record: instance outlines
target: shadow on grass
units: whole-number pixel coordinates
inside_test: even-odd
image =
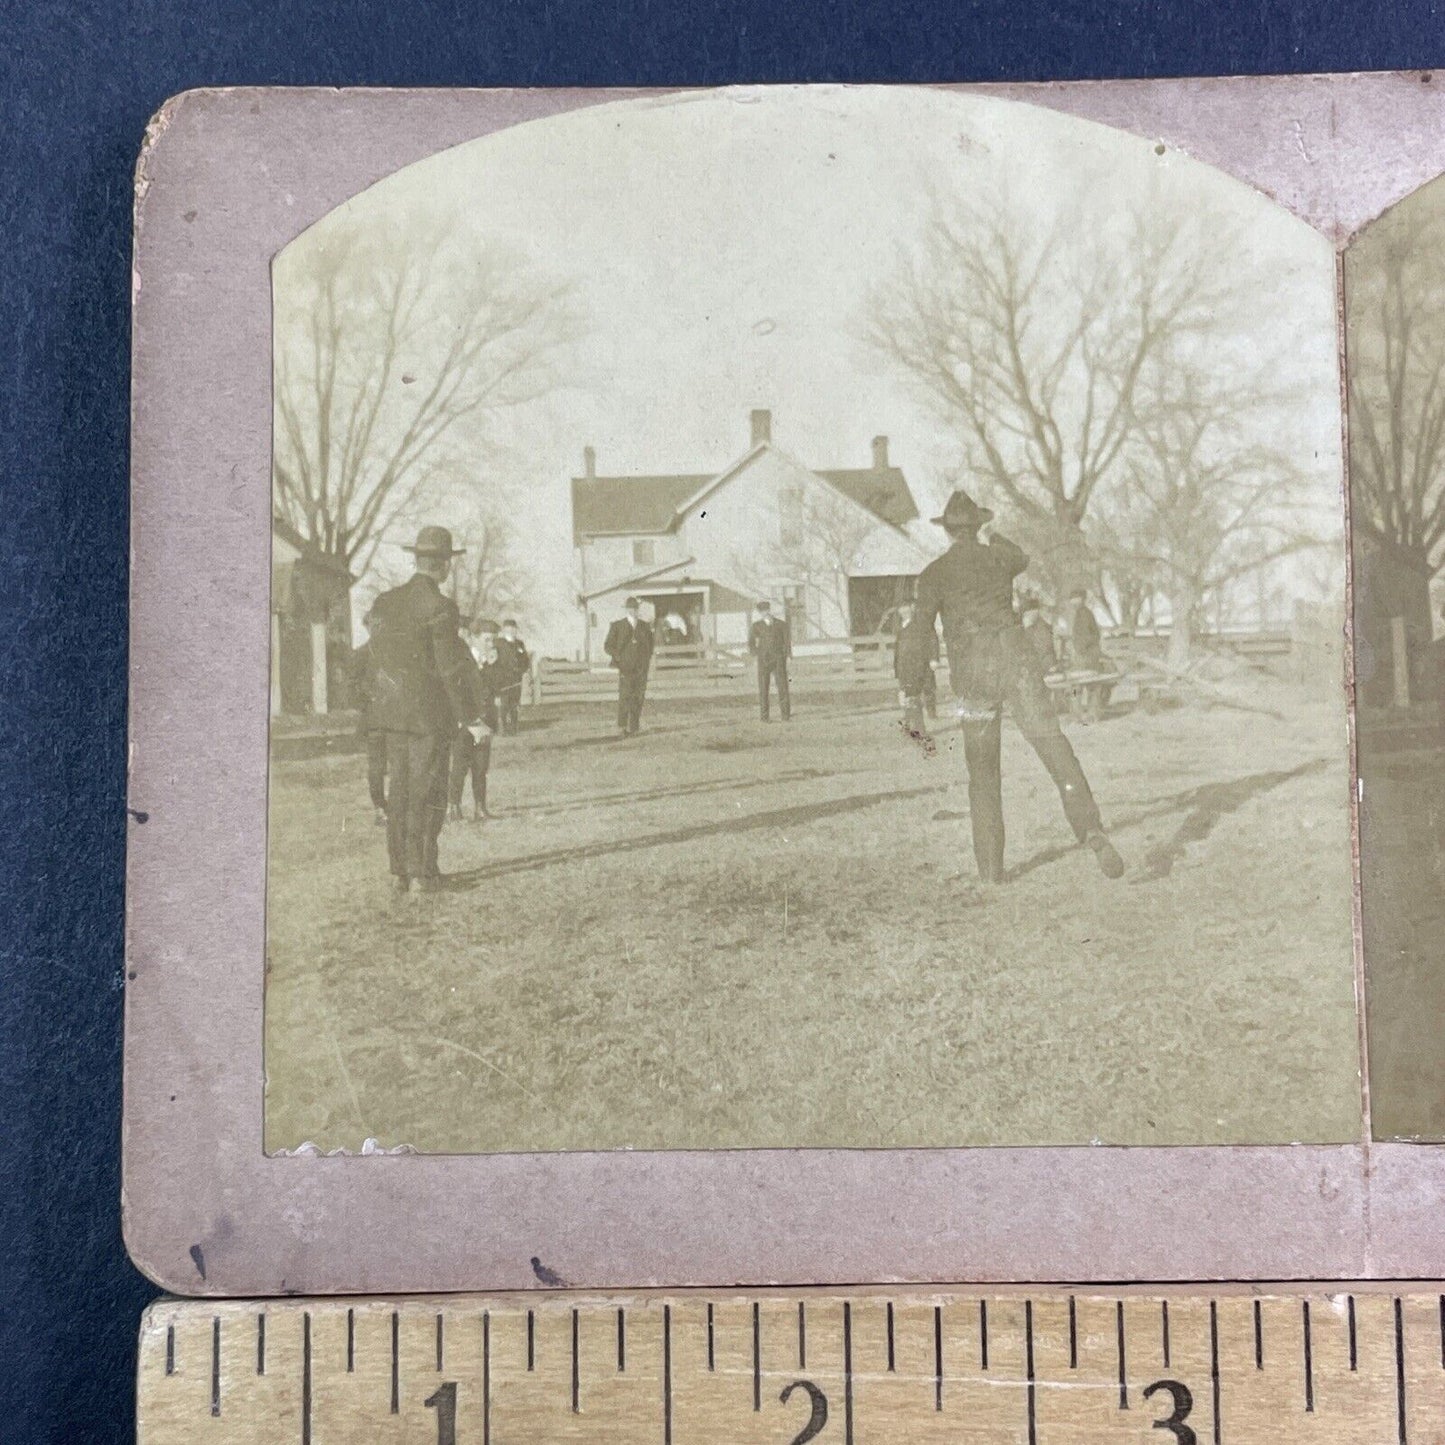
[[[717,779],[681,784],[673,787],[627,790],[609,793],[587,795],[554,803],[523,804],[501,810],[502,816],[547,816],[617,805],[665,800],[708,793],[735,791],[793,783],[814,781],[841,776],[837,771],[812,768],[801,768],[765,776]]]
[[[445,885],[448,891],[463,891],[495,878],[616,854],[685,843],[701,838],[724,836],[771,828],[798,826],[896,801],[906,800],[946,791],[946,785],[934,785],[894,791],[871,793],[778,809],[665,831],[550,850],[448,875]]]
[[[1330,766],[1330,759],[1316,758],[1286,770],[1275,770],[1207,784],[1172,794],[1112,821],[1111,832],[1177,813],[1186,815],[1168,838],[1147,851],[1130,881],[1136,884],[1167,877],[1190,845],[1207,839],[1220,819],[1235,812],[1247,802],[1296,779],[1317,773]],[[1078,844],[1043,849],[1010,871],[1010,879],[1017,878],[1073,853]]]

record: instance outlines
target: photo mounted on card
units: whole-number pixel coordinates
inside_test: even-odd
[[[175,1289],[259,1292],[898,1279],[1360,1276],[1445,1269],[1445,1237],[1425,1207],[1445,1168],[1427,1141],[1445,1136],[1442,730],[1445,531],[1445,274],[1439,267],[1445,110],[1428,75],[999,87],[761,87],[687,92],[189,92],[155,117],[137,178],[127,1141],[127,1234],[139,1264]]]

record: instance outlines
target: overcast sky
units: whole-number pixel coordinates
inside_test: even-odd
[[[746,449],[749,408],[772,408],[775,441],[808,465],[866,466],[871,436],[885,433],[921,504],[958,447],[898,379],[881,370],[854,337],[864,296],[916,234],[933,190],[962,197],[1006,179],[1010,192],[1047,213],[1080,185],[1155,204],[1216,206],[1245,224],[1256,270],[1300,295],[1295,356],[1318,398],[1299,418],[1300,446],[1320,469],[1322,506],[1334,507],[1340,472],[1331,248],[1323,238],[1244,184],[1139,137],[1018,103],[915,89],[821,87],[735,90],[608,104],[525,125],[440,153],[375,185],[341,209],[351,215],[417,216],[459,207],[469,226],[520,247],[540,266],[578,280],[591,319],[577,386],[558,399],[525,437],[509,489],[523,494],[529,545],[541,575],[533,628],[560,650],[576,646],[568,599],[574,589],[567,484],[591,443],[603,473],[716,470]],[[330,217],[294,241],[288,251],[313,244]]]

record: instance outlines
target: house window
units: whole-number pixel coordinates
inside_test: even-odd
[[[651,539],[636,539],[631,542],[633,565],[652,565],[655,561],[655,542]]]
[[[796,483],[787,483],[780,489],[779,500],[780,546],[786,551],[793,551],[802,546],[804,533],[803,522],[803,511],[804,499],[802,486]]]

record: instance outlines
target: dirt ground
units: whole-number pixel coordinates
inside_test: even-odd
[[[894,710],[864,699],[799,697],[793,723],[762,725],[744,702],[649,704],[640,738],[614,741],[605,706],[533,716],[520,736],[496,740],[491,781],[495,822],[449,824],[440,843],[448,892],[395,898],[389,893],[383,830],[373,825],[360,755],[277,761],[272,769],[267,1057],[267,1147],[359,1147],[365,1138],[447,1152],[615,1148],[1244,1143],[1353,1140],[1360,1130],[1343,713],[1263,683],[1248,706],[1131,712],[1068,730],[1130,870],[1111,883],[1073,842],[1048,777],[1010,723],[1003,743],[1011,881],[988,889],[975,880],[959,734],[940,730],[932,753],[902,734]]]

